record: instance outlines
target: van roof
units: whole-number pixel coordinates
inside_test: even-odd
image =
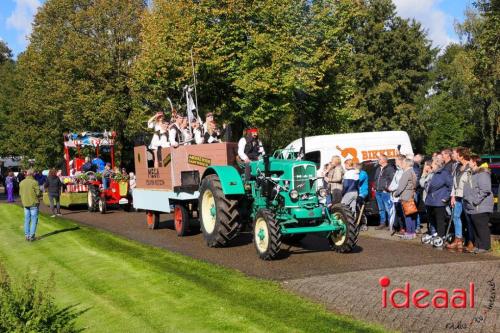
[[[325,135],[311,136],[305,138],[306,142],[306,149],[308,143],[316,146],[331,145],[331,142],[327,141],[334,138],[338,140],[366,140],[367,136],[372,140],[374,136],[383,139],[389,139],[393,140],[395,139],[404,137],[409,139],[408,134],[404,131],[380,131],[378,132],[369,132],[347,133]],[[291,142],[287,147],[294,146],[297,144],[301,145],[301,140],[300,138]]]

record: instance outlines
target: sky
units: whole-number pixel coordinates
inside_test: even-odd
[[[458,42],[458,37],[454,30],[454,22],[463,20],[463,14],[466,7],[471,5],[472,0],[393,0],[397,7],[398,14],[405,18],[414,18],[421,22],[424,28],[428,31],[429,37],[433,42],[434,46],[444,47],[451,42]],[[38,9],[46,0],[0,0],[0,39],[6,42],[16,56],[25,49],[28,44],[27,38],[31,31],[31,24],[35,14]]]

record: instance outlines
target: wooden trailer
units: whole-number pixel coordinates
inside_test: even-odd
[[[158,227],[160,213],[169,213],[174,212],[174,222],[176,230],[179,236],[183,236],[189,229],[190,225],[189,221],[197,217],[197,206],[199,194],[198,187],[202,176],[207,167],[217,165],[236,165],[237,143],[217,143],[213,144],[189,145],[176,148],[164,148],[161,153],[162,157],[158,167],[153,167],[152,152],[145,146],[134,147],[134,158],[136,174],[136,187],[132,192],[134,208],[147,211],[147,224],[149,228],[154,229]]]

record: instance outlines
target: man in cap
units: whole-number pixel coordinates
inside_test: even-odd
[[[258,128],[250,128],[246,131],[246,135],[239,140],[238,145],[238,155],[241,160],[245,165],[245,179],[249,180],[251,175],[250,172],[251,171],[249,165],[250,161],[255,161],[259,159],[259,157],[264,155],[265,153],[262,143],[258,138]]]

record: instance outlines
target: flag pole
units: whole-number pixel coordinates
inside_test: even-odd
[[[200,119],[200,115],[198,106],[197,93],[197,80],[195,70],[193,54],[193,48],[191,48],[191,59],[193,75],[194,83],[195,102],[196,109],[197,113],[198,119]]]

